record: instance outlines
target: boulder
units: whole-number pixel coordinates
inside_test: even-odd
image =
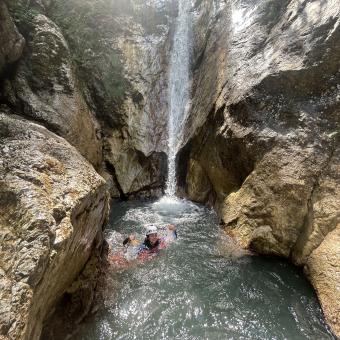
[[[39,339],[43,322],[57,302],[83,269],[94,250],[102,246],[102,231],[108,211],[108,199],[105,182],[95,171],[91,164],[72,146],[63,139],[41,126],[23,119],[3,108],[0,117],[0,138],[1,142],[0,155],[0,200],[1,204],[0,229],[1,248],[0,273],[0,297],[1,301],[0,314],[0,333],[2,338],[15,339]]]

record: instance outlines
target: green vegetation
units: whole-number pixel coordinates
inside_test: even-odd
[[[115,21],[114,16],[116,16],[118,11],[122,11],[127,9],[129,1],[105,0],[90,1],[88,0],[58,0],[53,3],[49,15],[61,28],[69,44],[74,61],[78,67],[79,75],[83,83],[88,85],[92,91],[96,91],[96,97],[101,101],[107,102],[107,106],[112,106],[112,101],[119,103],[124,96],[127,87],[127,83],[123,76],[123,66],[120,60],[119,52],[114,49],[113,44],[113,39],[116,33],[120,28]]]
[[[15,0],[17,1],[12,1],[8,3],[8,7],[11,14],[16,24],[22,32],[23,33],[27,32],[31,27],[35,16],[40,13],[37,10],[30,7],[30,2],[26,0]]]

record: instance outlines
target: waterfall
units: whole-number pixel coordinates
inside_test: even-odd
[[[168,177],[166,185],[166,196],[175,196],[177,183],[176,182],[176,156],[182,139],[183,129],[189,102],[190,90],[189,80],[190,56],[190,41],[189,37],[190,25],[190,18],[191,0],[179,0],[179,10],[174,37],[173,47],[171,52],[169,74],[168,99],[169,103],[168,128]]]

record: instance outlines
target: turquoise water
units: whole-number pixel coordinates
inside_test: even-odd
[[[165,228],[166,224],[173,223],[177,226],[179,239],[150,262],[136,264],[128,268],[112,269],[109,274],[109,286],[105,303],[100,311],[85,324],[74,339],[127,339],[319,339],[334,339],[327,329],[316,297],[310,285],[299,270],[288,263],[280,260],[251,256],[244,256],[225,240],[221,244],[221,236],[214,212],[204,207],[185,201],[173,201],[164,199],[159,202],[143,203],[130,202],[117,204],[112,207],[107,238],[115,251],[120,251],[120,243],[124,236],[134,232],[142,238],[145,226],[152,223]]]

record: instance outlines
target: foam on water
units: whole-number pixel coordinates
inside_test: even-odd
[[[74,339],[90,340],[131,339],[269,339],[334,339],[327,329],[316,297],[311,287],[298,270],[286,262],[261,258],[256,256],[234,256],[236,250],[227,242],[220,245],[221,240],[216,216],[211,210],[184,200],[166,198],[154,203],[120,203],[112,206],[110,223],[111,229],[108,234],[112,247],[119,247],[123,237],[135,231],[143,239],[145,227],[148,223],[156,223],[159,228],[165,228],[168,223],[177,224],[179,239],[151,261],[113,272],[108,276],[111,280],[103,308],[88,322]]]
[[[188,213],[192,214],[192,211],[195,207],[195,205],[191,203],[191,202],[184,199],[181,199],[174,196],[165,196],[156,202],[152,204],[152,208],[155,212],[157,215],[162,216],[166,215],[168,219],[169,215],[172,215],[172,219],[180,217],[183,218],[182,214]]]

